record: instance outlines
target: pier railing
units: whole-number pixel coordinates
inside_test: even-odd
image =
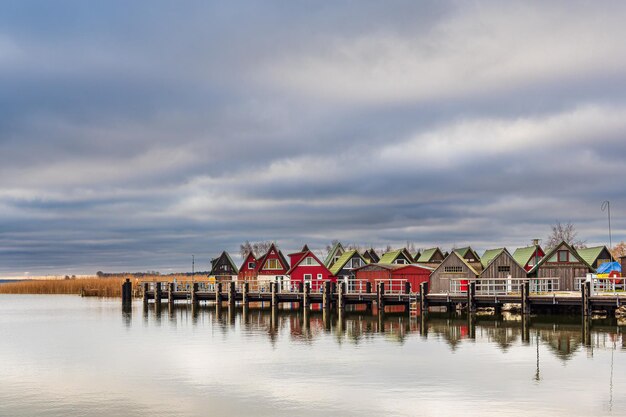
[[[450,294],[465,294],[467,293],[470,282],[476,282],[475,291],[477,295],[500,295],[521,294],[521,287],[525,281],[529,281],[529,292],[534,294],[551,293],[559,291],[560,286],[558,277],[552,277],[548,278],[491,278],[468,280],[470,279],[450,279]]]
[[[379,283],[384,283],[384,290],[385,294],[406,294],[406,287],[407,279],[376,279],[375,281],[376,285],[373,290],[377,289]]]
[[[371,291],[376,289],[370,284],[368,287],[368,280],[364,279],[348,279],[346,287],[346,292],[349,294],[363,294],[368,293],[368,289]]]

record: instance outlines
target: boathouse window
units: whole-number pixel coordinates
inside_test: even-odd
[[[406,260],[404,259],[398,259],[394,262],[397,264],[406,264]]]
[[[448,266],[444,267],[444,272],[449,273],[459,273],[463,272],[463,271],[461,266]]]
[[[303,260],[302,264],[305,265],[309,266],[318,265],[318,264],[313,257],[308,257]]]
[[[256,263],[254,262],[248,262],[248,269],[254,269],[256,267]]]
[[[305,281],[307,280],[311,281],[309,280],[312,280],[312,274],[304,274],[303,276]]]
[[[276,269],[281,269],[279,264],[278,259],[271,259],[266,262],[266,269],[273,269],[278,270]]]
[[[502,266],[498,266],[498,272],[501,273],[510,273],[510,269],[511,269],[509,265],[500,265]]]
[[[317,278],[318,280],[322,279],[322,274],[317,274]]]
[[[558,262],[568,262],[569,260],[569,251],[565,250],[559,250],[558,253]]]
[[[361,260],[360,258],[356,258],[351,260],[351,267],[353,268],[357,268],[361,266]]]

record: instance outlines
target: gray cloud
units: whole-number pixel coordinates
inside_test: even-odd
[[[614,241],[624,239],[626,224],[620,216],[626,201],[622,179],[626,152],[626,68],[623,20],[626,10],[622,2],[547,2],[531,7],[525,3],[477,2],[335,2],[330,6],[301,2],[187,3],[183,6],[164,2],[110,2],[98,5],[63,0],[52,7],[46,2],[10,2],[0,5],[0,193],[0,275],[159,269],[166,271],[188,269],[192,252],[205,264],[223,248],[235,253],[241,240],[274,239],[287,251],[307,243],[319,249],[334,238],[378,246],[414,241],[418,246],[471,244],[477,248],[524,245],[533,237],[544,238],[554,220],[574,221],[588,243],[606,243],[606,216],[598,209],[602,199],[612,200]]]

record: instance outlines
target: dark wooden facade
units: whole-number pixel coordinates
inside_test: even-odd
[[[526,278],[527,274],[526,270],[518,264],[507,249],[503,249],[490,263],[486,265],[484,270],[480,274],[479,278]]]
[[[373,248],[370,248],[372,249],[366,250],[363,254],[363,256],[368,263],[378,263],[380,259],[380,258]]]
[[[215,277],[216,281],[230,281],[234,279],[238,276],[238,269],[226,251],[223,251],[219,257],[211,260],[211,266],[210,276]]]
[[[529,272],[529,276],[541,278],[559,278],[559,290],[564,291],[574,291],[576,278],[586,277],[587,273],[593,272],[592,268],[582,259],[572,247],[565,242],[562,242],[547,253],[545,257]]]

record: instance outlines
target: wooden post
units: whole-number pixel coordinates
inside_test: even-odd
[[[428,303],[427,296],[429,288],[429,283],[427,282],[422,282],[420,285],[420,313],[423,314],[428,312]]]
[[[242,286],[242,298],[243,306],[247,308],[248,307],[249,299],[249,284],[248,282],[244,282]]]
[[[130,305],[132,302],[132,284],[130,281],[130,279],[126,279],[124,283],[122,285],[122,304],[125,305]]]
[[[521,290],[521,310],[523,315],[527,315],[531,313],[531,308],[529,300],[529,296],[530,290],[529,281],[525,281],[522,283]]]
[[[345,306],[345,291],[346,285],[345,287],[345,282],[341,282],[338,286],[338,304],[337,302],[338,309],[342,310]]]
[[[304,291],[304,282],[299,282],[298,285],[298,291],[299,293],[303,293]]]
[[[521,315],[522,323],[522,342],[526,344],[530,343],[530,334],[529,330],[530,326],[530,318],[528,314],[523,314]]]
[[[276,307],[277,305],[277,283],[275,282],[270,282],[271,300],[271,304],[272,308]]]
[[[584,281],[581,290],[581,296],[582,308],[583,316],[586,317],[591,316],[592,310],[590,299],[591,291],[591,281]]]
[[[168,286],[168,304],[173,304],[174,302],[174,294],[175,284],[173,283],[169,283]]]
[[[197,294],[199,286],[198,283],[192,283],[191,292],[191,303],[194,307],[198,305],[199,303]]]
[[[384,313],[384,296],[385,290],[383,281],[378,283],[377,296],[377,306],[379,314]]]
[[[310,282],[309,284],[308,282],[304,284],[303,299],[303,308],[305,311],[309,309],[310,303]]]
[[[366,293],[368,294],[372,293],[372,283],[369,281],[368,280],[365,284],[366,289]]]
[[[143,284],[143,302],[144,306],[148,304],[148,293],[149,283],[145,282]]]
[[[221,307],[221,302],[222,300],[221,295],[222,287],[222,283],[218,282],[215,285],[215,300],[217,305]]]
[[[468,313],[473,313],[476,311],[475,292],[475,287],[476,283],[471,281],[468,285],[468,289],[467,293],[468,299],[467,305],[468,303]]]
[[[160,306],[162,294],[161,286],[161,283],[159,282],[155,282],[154,285],[154,299],[156,304]]]
[[[405,285],[404,292],[406,294],[410,294],[411,292],[411,284],[408,280],[406,283],[405,281]]]
[[[231,281],[228,284],[228,299],[229,307],[234,308],[235,306],[236,299],[236,295],[235,282]]]
[[[328,309],[330,308],[331,298],[331,285],[330,281],[324,281],[323,289],[322,298],[323,309]]]

